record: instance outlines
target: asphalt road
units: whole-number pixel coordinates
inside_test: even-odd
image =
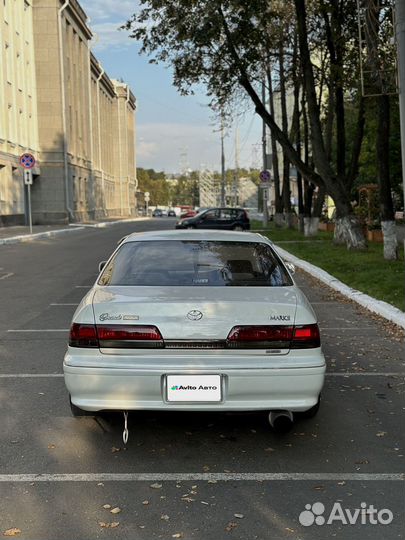
[[[58,238],[0,247],[0,405],[0,534],[17,527],[17,537],[32,540],[92,540],[98,538],[149,540],[154,538],[215,539],[323,539],[390,540],[405,538],[405,423],[405,359],[403,338],[372,316],[299,272],[295,277],[318,312],[328,368],[321,409],[316,419],[299,421],[287,436],[271,432],[265,414],[163,413],[140,412],[129,414],[130,440],[125,448],[122,442],[123,415],[116,413],[99,418],[72,419],[61,372],[68,328],[75,306],[96,278],[98,262],[107,258],[119,238],[131,231],[173,227],[173,219],[159,219],[75,232]],[[304,527],[299,520],[300,513],[317,501],[317,524],[313,513],[302,514],[308,525]],[[348,522],[348,510],[354,519],[363,502],[366,508],[353,525]],[[387,508],[390,512],[372,513],[371,505],[379,511]],[[109,511],[117,506],[121,511],[115,514]]]

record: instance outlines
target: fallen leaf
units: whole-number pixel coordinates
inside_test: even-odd
[[[182,538],[184,537],[183,533],[176,533],[172,535],[172,538]]]
[[[119,526],[119,522],[101,522],[101,521],[97,523],[99,523],[100,527],[105,528],[115,528]]]
[[[381,432],[377,432],[376,436],[379,437],[383,437],[388,433],[384,431],[379,431]]]
[[[243,514],[235,513],[234,516],[235,517],[239,519],[243,519],[244,517],[244,515]]]
[[[162,515],[160,518],[161,520],[168,521],[170,519],[168,515]]]
[[[105,509],[111,509],[111,505],[109,504],[104,504],[103,507]]]
[[[121,512],[121,509],[118,507],[116,507],[112,509],[111,508],[110,513],[115,514],[117,514]]]
[[[113,446],[111,450],[112,453],[120,452],[121,450],[121,448],[118,448]]]
[[[155,483],[149,486],[152,488],[155,489],[160,489],[162,488],[162,484],[157,483]]]
[[[55,449],[56,447],[56,445],[54,444],[49,444],[48,447],[48,449]]]
[[[239,525],[235,522],[229,522],[225,528],[225,531],[229,532],[231,531]]]
[[[141,503],[144,505],[149,505],[149,501],[147,500],[145,500]]]
[[[187,502],[193,502],[196,500],[190,497],[182,497],[181,500]]]
[[[217,480],[208,480],[208,483],[211,484],[216,484],[217,482]]]
[[[11,528],[9,529],[8,529],[3,532],[3,536],[15,536],[19,534],[21,534],[21,530],[18,528]]]
[[[209,503],[205,501],[199,501],[202,503],[200,504],[209,505]]]

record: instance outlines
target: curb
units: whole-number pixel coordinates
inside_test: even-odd
[[[73,231],[83,230],[85,227],[79,227],[67,229],[60,229],[52,231],[47,231],[39,233],[23,235],[16,236],[3,239],[0,239],[0,245],[13,244],[15,243],[28,242],[36,239],[47,238],[69,233]]]
[[[295,266],[304,270],[316,278],[323,283],[372,312],[405,329],[405,313],[386,302],[374,298],[346,285],[322,269],[306,261],[302,260],[276,245],[274,246],[281,257],[289,262],[292,262]]]
[[[94,224],[70,224],[69,228],[63,229],[59,229],[52,231],[47,231],[38,233],[21,235],[0,239],[0,245],[12,244],[17,243],[23,242],[27,242],[38,239],[44,238],[48,238],[60,235],[69,233],[75,231],[83,230],[86,228],[105,228],[119,223],[140,221],[151,218],[143,217],[141,218],[132,218],[121,220],[106,222],[102,222]]]

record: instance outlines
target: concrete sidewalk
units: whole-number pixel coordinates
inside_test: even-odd
[[[34,225],[32,228],[33,231],[31,235],[29,226],[20,226],[0,227],[0,245],[16,243],[29,241],[34,239],[52,237],[64,234],[68,234],[88,227],[91,228],[104,228],[121,223],[145,220],[151,218],[143,217],[136,217],[132,218],[119,220],[115,218],[101,222],[90,222],[69,224],[57,225]]]

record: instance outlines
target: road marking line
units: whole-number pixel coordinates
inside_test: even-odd
[[[78,303],[51,303],[50,306],[78,306]]]
[[[320,326],[321,330],[330,330],[337,331],[356,330],[354,331],[361,330],[376,330],[376,328],[371,326],[367,327],[323,327],[321,324]],[[352,322],[355,324],[355,321]]]
[[[55,373],[57,374],[0,374],[0,378],[34,378],[62,378],[64,375],[60,373]]]
[[[69,332],[69,329],[10,329],[6,331],[9,333],[28,333],[33,332],[31,333],[44,332]]]
[[[156,481],[218,481],[401,481],[405,481],[405,474],[401,473],[282,473],[87,473],[65,474],[0,474],[0,482],[104,482],[113,481],[117,482]]]
[[[395,377],[405,377],[405,372],[329,372],[324,375],[327,377],[342,377],[346,378],[356,376]],[[63,373],[44,373],[40,374],[22,373],[18,373],[16,374],[0,374],[0,378],[45,378],[64,377]]]

